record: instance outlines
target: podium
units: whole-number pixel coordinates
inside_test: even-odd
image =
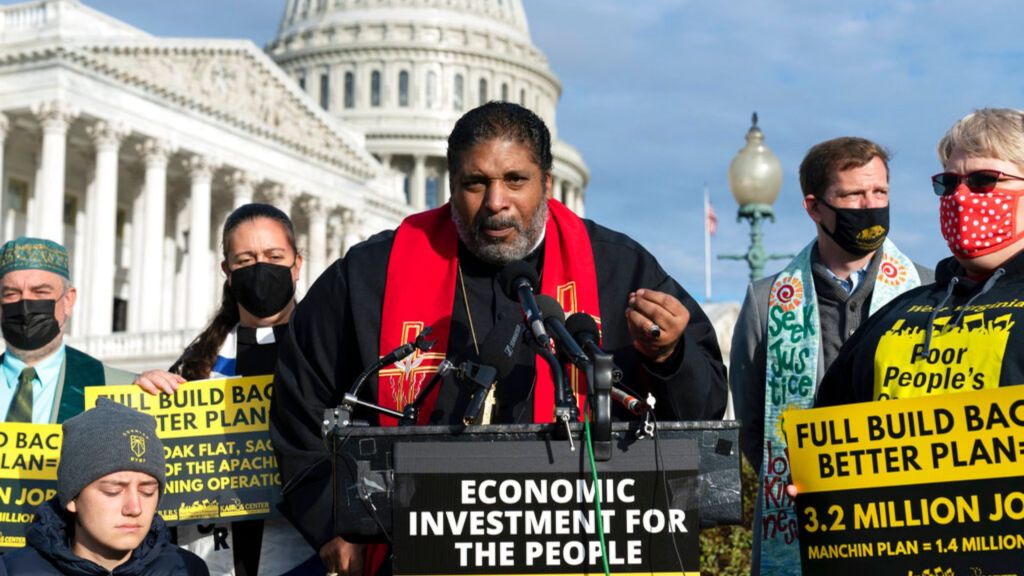
[[[604,558],[615,572],[696,572],[699,559],[698,535],[700,528],[742,522],[738,423],[733,421],[658,423],[653,437],[643,435],[641,422],[612,423],[612,458],[597,464],[596,482],[583,438],[583,425],[539,424],[478,426],[338,427],[324,439],[333,455],[335,534],[385,537],[393,542],[395,574],[456,574],[594,573]],[[605,534],[604,551],[598,534]]]

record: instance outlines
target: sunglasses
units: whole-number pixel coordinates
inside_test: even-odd
[[[962,182],[966,181],[966,185],[972,193],[982,194],[991,192],[1000,181],[1015,180],[1020,180],[1024,181],[1024,177],[1007,174],[996,170],[978,170],[965,175],[948,172],[938,173],[931,178],[935,195],[944,196],[953,194]]]

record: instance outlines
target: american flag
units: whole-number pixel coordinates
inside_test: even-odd
[[[704,206],[705,204],[705,226],[709,235],[715,235],[717,228],[718,220],[710,200],[709,195],[705,190]]]

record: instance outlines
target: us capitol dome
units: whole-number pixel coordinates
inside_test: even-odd
[[[555,196],[581,214],[588,171],[577,151],[557,138],[555,111],[561,87],[541,52],[532,44],[521,0],[287,0],[277,36],[264,50],[247,40],[157,36],[95,9],[80,0],[29,0],[0,5],[0,242],[26,235],[50,239],[66,246],[80,301],[68,331],[70,344],[113,365],[138,371],[171,364],[206,323],[219,304],[224,278],[215,268],[223,256],[220,234],[227,216],[238,206],[254,201],[271,203],[291,216],[304,262],[296,288],[300,297],[319,275],[353,245],[384,229],[395,228],[408,214],[447,202],[446,137],[457,118],[480,103],[497,99],[519,102],[540,113],[553,133]]]
[[[449,198],[445,140],[456,120],[467,111],[490,100],[514,101],[533,110],[545,121],[552,133],[554,196],[578,213],[583,214],[584,192],[590,173],[577,150],[557,137],[556,108],[562,86],[548,65],[546,57],[531,41],[526,15],[521,0],[288,0],[276,38],[267,47],[266,52],[319,106],[346,125],[364,131],[366,148],[385,166],[402,173],[405,199],[414,210],[439,206]]]

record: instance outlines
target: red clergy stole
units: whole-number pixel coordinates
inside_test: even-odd
[[[407,217],[397,230],[389,259],[383,306],[379,352],[383,355],[414,338],[429,325],[436,343],[428,354],[418,351],[404,360],[380,370],[378,377],[378,404],[401,412],[437,370],[448,347],[458,268],[458,235],[450,216],[451,207],[447,205]],[[595,267],[590,240],[582,220],[557,200],[548,199],[549,215],[546,226],[541,291],[560,302],[567,314],[585,312],[599,319],[600,314]],[[534,422],[553,422],[554,392],[553,381],[546,364],[538,358],[534,397]],[[584,415],[586,385],[584,376],[573,367],[568,377]],[[420,424],[424,424],[433,410],[437,393],[436,388],[420,410]],[[396,425],[395,419],[381,416],[381,425]]]

